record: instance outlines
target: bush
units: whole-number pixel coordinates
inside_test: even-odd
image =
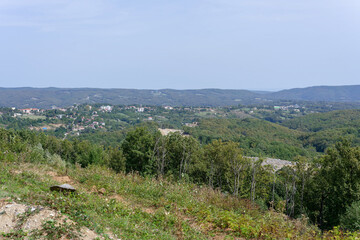
[[[126,160],[123,154],[122,150],[116,149],[110,149],[109,152],[110,152],[109,167],[110,167],[118,173],[121,172],[125,171],[126,164]]]
[[[355,201],[357,202],[353,202],[346,210],[345,214],[341,216],[340,223],[342,228],[353,231],[357,231],[360,230],[360,201]]]

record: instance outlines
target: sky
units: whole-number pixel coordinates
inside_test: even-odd
[[[276,90],[319,85],[351,85],[360,84],[360,0],[174,0],[4,0],[0,0],[0,87],[71,87],[158,89],[168,88],[179,89],[221,88],[228,89]]]

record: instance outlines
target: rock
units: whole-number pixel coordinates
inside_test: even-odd
[[[56,213],[54,210],[47,209],[43,209],[34,215],[31,215],[27,218],[22,227],[23,230],[27,232],[32,231],[30,230],[40,229],[42,224],[46,221],[53,220],[55,219]]]
[[[3,232],[4,234],[18,231],[23,230],[26,236],[24,239],[34,239],[32,235],[33,231],[40,230],[40,232],[44,232],[42,230],[43,223],[47,221],[53,221],[56,226],[61,226],[61,224],[75,225],[78,224],[72,221],[66,216],[57,211],[39,206],[30,206],[22,204],[18,204],[13,202],[14,203],[7,203],[0,207],[0,239],[2,239]],[[100,239],[104,239],[104,238],[88,228],[82,227],[80,231],[81,234],[82,235],[75,239],[89,240]],[[58,239],[69,239],[66,232],[62,232]],[[45,235],[39,236],[35,239],[48,239],[45,232]],[[62,189],[63,185],[58,186],[54,186],[58,190]],[[69,185],[64,188],[66,189],[75,189]],[[57,229],[53,229],[57,233]],[[112,233],[108,233],[109,236]],[[33,211],[31,210],[36,209]]]
[[[104,188],[102,188],[99,190],[98,191],[100,194],[105,195],[106,191]]]
[[[66,192],[75,192],[76,190],[75,188],[68,184],[61,184],[63,185],[59,185],[51,186],[50,189],[51,191]]]
[[[17,217],[21,214],[25,214],[27,207],[26,205],[13,203],[14,204],[8,204],[0,208],[0,212],[2,213],[0,216],[0,232],[7,233],[11,232],[12,229],[16,227],[16,221]]]

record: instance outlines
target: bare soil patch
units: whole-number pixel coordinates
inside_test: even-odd
[[[57,173],[52,171],[49,171],[45,173],[50,176],[51,176],[53,180],[62,184],[66,183],[69,184],[74,184],[74,182],[70,177],[65,175],[63,176],[58,175]]]
[[[30,234],[34,231],[41,231],[44,223],[47,221],[54,221],[56,222],[55,226],[65,222],[72,225],[77,225],[73,221],[69,220],[63,215],[59,212],[51,209],[38,206],[32,206],[10,202],[6,199],[0,199],[0,202],[3,203],[0,209],[0,233],[7,234],[21,230]],[[80,227],[80,239],[86,240],[101,239],[105,239],[86,227]],[[62,239],[67,239],[66,233]]]

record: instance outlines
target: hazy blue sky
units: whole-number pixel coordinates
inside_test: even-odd
[[[145,0],[0,0],[0,87],[18,87],[22,86],[43,87],[84,87],[156,89],[163,88],[189,89],[198,88],[220,88],[269,90],[318,85],[337,85],[360,84],[360,0]]]

